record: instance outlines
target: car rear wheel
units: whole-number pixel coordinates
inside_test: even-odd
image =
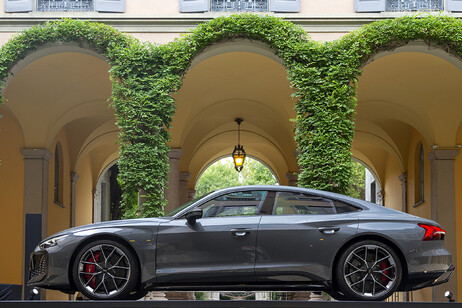
[[[99,240],[90,243],[85,246],[77,253],[73,267],[73,277],[75,284],[79,291],[87,297],[94,300],[104,300],[129,299],[131,294],[135,291],[138,285],[140,276],[138,263],[133,253],[119,242],[111,240]]]
[[[344,295],[345,299],[352,300],[384,300],[393,294],[399,286],[402,276],[402,267],[399,258],[392,248],[385,244],[378,241],[367,240],[358,242],[349,247],[342,252],[336,265],[335,279],[338,290]]]

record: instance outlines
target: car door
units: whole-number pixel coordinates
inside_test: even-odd
[[[260,212],[267,194],[267,191],[239,191],[219,196],[199,206],[203,211],[203,216],[191,225],[183,218],[160,223],[157,238],[156,274],[158,283],[165,284],[186,283],[243,283],[256,281],[254,269],[256,257],[255,252],[258,225],[261,219]]]
[[[293,192],[276,192],[272,215],[262,216],[258,231],[256,271],[257,281],[262,282],[320,281],[330,280],[332,263],[339,248],[349,239],[357,233],[358,220],[347,213],[362,210],[351,205],[328,198]]]

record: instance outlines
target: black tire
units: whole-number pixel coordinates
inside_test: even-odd
[[[335,267],[334,279],[337,291],[344,295],[342,299],[351,300],[357,300],[380,301],[385,299],[392,295],[398,288],[402,278],[402,266],[399,258],[393,249],[382,242],[371,240],[356,242],[342,252]]]
[[[346,300],[345,296],[339,292],[337,291],[330,291],[328,292],[327,292],[332,298],[338,301],[341,301]]]
[[[129,300],[138,300],[146,296],[148,292],[147,291],[139,290],[133,292],[124,299]]]
[[[136,258],[132,251],[122,244],[116,241],[110,240],[98,240],[85,245],[77,254],[72,269],[72,274],[74,282],[78,290],[84,295],[90,299],[95,300],[110,300],[131,299],[130,295],[137,291],[140,278],[140,269]]]

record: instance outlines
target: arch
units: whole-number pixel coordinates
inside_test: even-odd
[[[364,66],[371,62],[390,55],[407,52],[416,52],[423,53],[441,58],[450,63],[460,70],[462,70],[462,62],[460,58],[453,55],[446,50],[444,50],[441,46],[428,43],[422,40],[414,40],[416,41],[411,41],[402,46],[393,49],[380,51],[370,57],[370,59],[362,65]]]
[[[279,64],[284,64],[281,58],[277,56],[274,50],[270,49],[268,45],[260,41],[254,41],[247,38],[237,38],[229,41],[222,42],[218,44],[211,45],[207,47],[194,57],[191,63],[190,69],[202,62],[212,57],[223,54],[227,53],[238,52],[244,52],[255,53],[271,59]]]
[[[449,56],[445,56],[439,51],[428,49],[428,53],[433,54],[437,54],[460,68],[459,63],[453,61],[452,56],[458,59],[462,59],[462,41],[457,38],[462,29],[462,21],[451,17],[440,15],[429,15],[424,17],[406,16],[394,19],[383,20],[366,25],[344,36],[343,38],[332,43],[342,50],[350,50],[349,54],[342,54],[342,58],[358,68],[360,68],[366,64],[374,57],[383,52],[399,52],[399,50],[411,50],[417,47],[422,47],[422,42],[423,44],[441,49]],[[408,47],[404,47],[411,42],[412,42]],[[352,73],[355,75],[360,71]]]
[[[3,89],[4,90],[15,76],[19,74],[22,70],[30,64],[44,57],[60,53],[73,52],[85,54],[99,59],[105,61],[109,60],[102,54],[97,52],[91,45],[86,42],[68,42],[56,41],[58,42],[47,43],[43,45],[38,46],[34,51],[28,53],[21,59],[16,62],[11,68],[10,73],[4,82]]]
[[[113,49],[120,47],[128,47],[135,40],[107,25],[78,20],[64,19],[65,20],[48,22],[43,26],[35,26],[23,32],[6,43],[0,50],[0,52],[5,56],[0,59],[0,88],[3,90],[0,96],[3,100],[3,91],[7,83],[11,80],[10,75],[18,72],[23,69],[26,65],[50,53],[60,52],[74,50],[101,58],[106,59],[110,62],[115,60]]]

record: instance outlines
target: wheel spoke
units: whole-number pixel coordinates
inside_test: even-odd
[[[355,253],[352,254],[355,256],[365,264],[367,264],[367,262],[365,258],[364,259]]]
[[[394,279],[383,272],[378,272],[379,274],[385,276],[389,281],[390,279],[390,281]]]
[[[105,283],[105,274],[103,274],[102,283],[104,287],[106,294],[107,296],[109,293],[107,287]]]
[[[110,258],[116,250],[115,246],[107,258],[108,261]]]
[[[344,276],[347,277],[348,277],[355,274],[359,272],[365,272],[365,271],[361,269],[358,269]]]
[[[93,273],[91,278],[89,279],[88,280],[85,284],[84,287],[87,287],[95,277],[96,276],[102,273],[103,272],[96,272],[98,273]]]
[[[348,261],[347,260],[347,264],[353,267],[354,267],[355,270],[359,270],[361,269],[355,266],[355,265]]]
[[[93,290],[94,295],[96,292],[102,284],[103,283],[103,279],[98,285],[99,286],[96,286]]]
[[[90,252],[94,261],[97,262],[97,259],[93,253],[93,252],[91,249]],[[102,269],[102,267],[97,263],[94,264],[100,269]]]
[[[352,287],[361,282],[364,282],[366,279],[367,275],[366,274],[363,278],[350,285],[350,287]],[[364,286],[363,287],[364,289]]]
[[[129,267],[119,266],[113,266],[109,268],[109,270],[117,268],[125,270],[129,270],[130,268]]]
[[[104,259],[104,264],[106,268],[107,265],[107,259],[105,255],[104,250],[102,245],[98,246],[100,247],[101,253]]]
[[[372,278],[374,282],[375,283],[379,285],[381,287],[386,290],[387,288],[387,287],[383,285],[372,276]]]
[[[111,277],[115,287],[118,292],[119,290],[119,289],[114,277],[112,274],[108,273],[109,276]]]
[[[379,260],[378,259],[375,263],[374,261],[373,267],[374,266],[382,261],[383,261],[389,258],[391,256],[388,255],[384,257]]]
[[[122,255],[118,260],[113,266],[113,267],[118,265],[120,262],[125,256],[126,255]]]

